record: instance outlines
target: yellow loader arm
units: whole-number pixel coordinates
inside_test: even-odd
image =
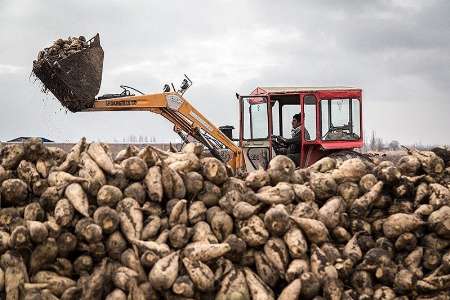
[[[137,96],[126,96],[115,98],[96,100],[91,108],[81,111],[148,111],[159,114],[174,124],[174,131],[179,134],[183,132],[190,135],[206,146],[211,152],[215,156],[223,161],[228,163],[233,170],[238,171],[245,170],[245,165],[242,150],[237,146],[215,126],[209,121],[183,97],[179,94],[175,92],[160,93]],[[227,149],[231,152],[231,157],[227,157],[223,151]]]

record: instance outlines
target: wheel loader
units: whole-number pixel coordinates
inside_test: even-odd
[[[87,48],[56,61],[34,62],[33,71],[49,91],[69,110],[74,112],[123,111],[146,111],[158,114],[174,124],[174,130],[185,142],[195,140],[201,143],[217,158],[229,164],[232,169],[239,172],[247,172],[260,167],[266,168],[271,158],[280,153],[286,147],[284,137],[290,137],[290,122],[294,114],[301,113],[300,155],[296,164],[300,167],[307,167],[324,156],[343,155],[359,155],[352,150],[363,147],[362,108],[362,90],[358,88],[340,87],[258,87],[247,95],[236,95],[239,112],[239,131],[238,138],[234,139],[232,133],[234,128],[230,126],[218,127],[211,122],[184,97],[184,93],[192,85],[192,81],[186,76],[178,90],[174,85],[165,85],[162,92],[143,94],[138,90],[124,85],[122,93],[97,96],[101,83],[103,60],[103,51],[98,33],[88,44]]]

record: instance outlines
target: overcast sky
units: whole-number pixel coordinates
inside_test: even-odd
[[[185,96],[216,125],[236,124],[238,113],[234,93],[248,94],[257,86],[281,86],[285,85],[316,86],[348,85],[363,88],[364,129],[368,137],[373,130],[386,141],[396,139],[403,143],[450,144],[450,1],[444,0],[298,1],[237,1],[225,0],[203,1],[198,0],[134,1],[72,1],[0,0],[0,141],[22,136],[41,136],[57,141],[74,141],[85,135],[90,140],[114,141],[133,134],[154,137],[160,142],[177,141],[177,136],[172,133],[172,125],[162,117],[145,112],[70,113],[65,111],[55,99],[40,92],[40,87],[30,77],[32,63],[38,51],[60,37],[84,35],[90,37],[99,31],[105,55],[101,93],[120,92],[119,84],[130,85],[148,93],[161,91],[164,83],[173,82],[178,86],[186,72],[195,83]]]

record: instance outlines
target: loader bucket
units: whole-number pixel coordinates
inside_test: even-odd
[[[71,111],[76,112],[93,106],[95,98],[99,91],[101,83],[104,53],[100,43],[99,33],[90,40],[88,47],[65,58],[52,62],[46,59],[33,62],[33,71],[43,84],[46,90],[51,91],[54,96],[60,101],[62,105]]]

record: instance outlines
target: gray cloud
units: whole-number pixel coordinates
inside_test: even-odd
[[[39,86],[29,78],[32,62],[39,49],[46,46],[55,38],[82,34],[90,37],[99,31],[105,53],[104,71],[101,93],[119,92],[119,84],[128,84],[146,92],[159,92],[164,83],[172,81],[178,84],[186,72],[195,82],[186,95],[194,105],[216,124],[237,124],[238,113],[234,92],[249,93],[257,86],[272,85],[349,85],[361,87],[364,91],[364,113],[366,134],[373,130],[387,140],[397,139],[404,143],[450,143],[448,136],[450,104],[447,95],[450,91],[450,20],[448,16],[450,2],[443,0],[417,1],[410,0],[344,1],[318,1],[307,3],[300,1],[233,1],[229,0],[203,1],[117,1],[43,1],[19,0],[15,1],[0,1],[0,35],[2,39],[0,50],[0,96],[2,108],[0,112],[0,141],[23,135],[38,135],[57,140],[75,140],[82,136],[95,140],[114,140],[131,134],[156,137],[160,141],[178,140],[171,131],[172,125],[160,117],[146,112],[88,113],[66,113],[54,99],[41,93]]]

